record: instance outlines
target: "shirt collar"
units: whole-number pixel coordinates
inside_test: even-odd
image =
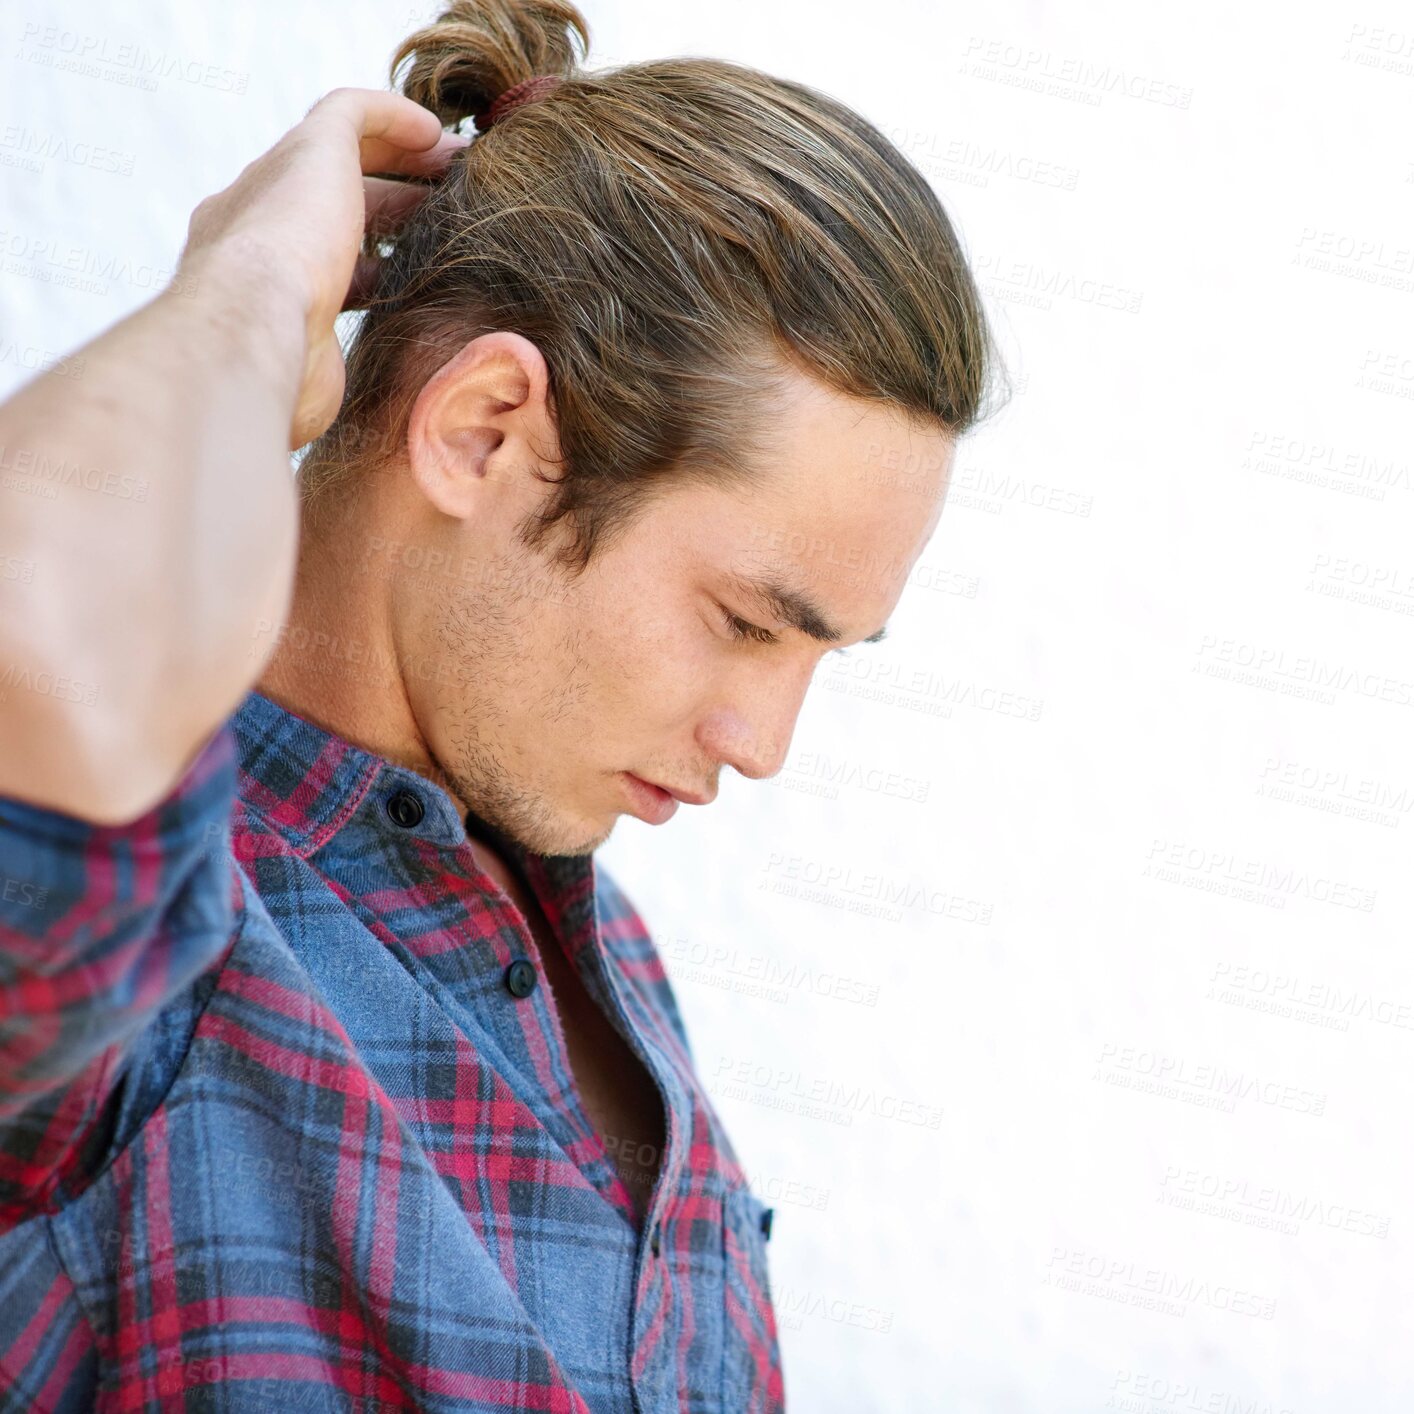
[[[424,809],[415,832],[423,840],[454,847],[467,839],[466,823],[448,793],[425,776],[360,747],[285,708],[257,691],[251,691],[232,718],[240,773],[239,793],[243,802],[290,843],[302,858],[322,848],[358,811],[370,794],[387,802],[402,791],[414,794]],[[524,862],[525,852],[515,842],[497,836],[496,848]]]
[[[444,789],[422,774],[394,763],[300,717],[257,691],[251,691],[231,719],[237,745],[240,803],[285,839],[299,856],[307,859],[362,813],[366,801],[378,802],[377,819],[393,834],[456,849],[468,840],[467,821]],[[474,813],[469,817],[475,833],[486,837],[496,852],[520,870],[573,955],[587,942],[601,948],[596,921],[598,874],[594,854],[566,856],[538,854],[498,832]],[[390,818],[389,801],[404,791],[416,795],[424,811],[412,828],[401,827]]]

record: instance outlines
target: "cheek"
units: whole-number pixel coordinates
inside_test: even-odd
[[[672,615],[648,612],[641,606],[626,606],[602,636],[603,650],[598,661],[609,666],[610,691],[630,705],[635,714],[645,720],[672,721],[682,717],[705,691],[718,647],[698,612],[690,609]]]

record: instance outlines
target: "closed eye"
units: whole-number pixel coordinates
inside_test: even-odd
[[[778,636],[770,631],[748,622],[727,610],[724,606],[718,604],[726,626],[736,641],[745,641],[749,639],[764,643],[775,643],[779,641]]]

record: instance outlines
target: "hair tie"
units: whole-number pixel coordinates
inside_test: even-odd
[[[517,83],[500,94],[484,115],[476,115],[474,124],[478,133],[483,133],[516,107],[539,98],[563,82],[562,75],[536,75]]]

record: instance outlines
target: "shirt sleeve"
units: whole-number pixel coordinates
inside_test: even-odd
[[[12,799],[0,798],[0,1233],[37,1213],[55,1211],[87,1174],[102,1166],[105,1127],[134,1042],[163,1007],[224,955],[237,915],[228,829],[236,791],[235,742],[228,722],[205,745],[167,797],[136,821],[117,826],[100,825]]]

